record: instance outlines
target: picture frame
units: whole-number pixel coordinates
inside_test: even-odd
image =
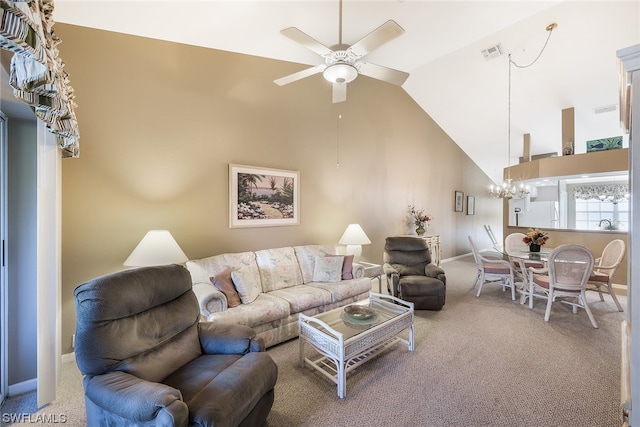
[[[299,189],[300,177],[298,171],[293,171],[236,164],[229,164],[229,228],[264,227],[299,225]]]
[[[455,206],[455,212],[463,212],[464,194],[463,192],[459,191],[455,191],[455,203],[454,208]]]
[[[467,196],[467,215],[475,215],[475,197],[473,196]]]

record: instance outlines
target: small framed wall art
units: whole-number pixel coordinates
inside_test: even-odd
[[[467,215],[474,215],[475,213],[475,197],[473,196],[467,196]]]
[[[455,212],[463,212],[463,207],[464,193],[460,191],[455,191]]]
[[[299,173],[300,172],[234,164],[229,164],[229,228],[284,226],[299,224]]]

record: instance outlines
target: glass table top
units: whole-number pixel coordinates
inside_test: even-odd
[[[505,249],[504,251],[505,255],[515,258],[527,260],[546,261],[551,254],[554,248],[543,248],[538,252],[533,252],[525,250],[515,249]]]
[[[313,317],[325,323],[335,331],[343,334],[345,340],[355,336],[367,330],[369,330],[409,311],[409,308],[375,298],[371,298],[346,306],[337,308],[327,312],[315,316]],[[372,314],[370,317],[364,316],[354,316],[347,313],[349,306],[358,306],[366,309],[370,309]],[[326,331],[322,325],[315,323],[311,323],[312,326],[321,331]],[[356,310],[359,311],[367,311],[365,310]]]

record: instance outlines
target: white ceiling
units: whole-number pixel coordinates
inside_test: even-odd
[[[563,108],[575,107],[576,153],[585,152],[585,140],[621,135],[617,111],[595,115],[594,108],[618,104],[618,82],[616,50],[640,43],[640,1],[435,1],[343,0],[343,42],[351,45],[389,19],[393,19],[406,30],[405,34],[367,55],[367,61],[408,72],[411,76],[402,87],[495,182],[502,181],[502,169],[508,164],[515,164],[522,153],[522,134],[531,133],[532,154],[561,152],[561,112]],[[253,1],[147,1],[55,0],[55,21],[311,65],[322,63],[319,57],[278,33],[283,28],[295,26],[327,46],[338,43],[339,0]],[[511,156],[508,160],[508,56],[485,60],[480,51],[497,43],[520,65],[531,63],[541,50],[549,33],[544,29],[552,22],[558,23],[542,56],[533,66],[525,69],[514,68],[512,72],[511,123]]]

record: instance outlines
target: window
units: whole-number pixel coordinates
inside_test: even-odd
[[[614,230],[628,231],[629,204],[628,200],[624,199],[620,200],[616,203],[609,201],[602,201],[595,199],[583,200],[575,199],[575,228],[587,230],[601,230],[605,229]]]

